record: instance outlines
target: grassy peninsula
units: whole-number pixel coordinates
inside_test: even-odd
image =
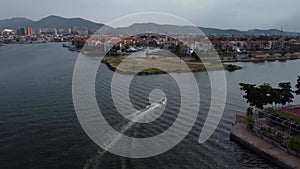
[[[175,72],[179,73],[188,72],[199,72],[209,70],[224,70],[233,71],[241,69],[241,67],[235,65],[229,64],[223,64],[215,62],[205,62],[205,63],[198,61],[183,61],[178,59],[170,58],[150,57],[145,58],[106,58],[101,61],[108,66],[111,70],[116,71],[120,73],[131,74],[147,75],[156,74],[163,74],[167,72]]]

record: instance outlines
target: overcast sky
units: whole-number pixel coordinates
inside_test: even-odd
[[[4,3],[2,0],[0,7],[0,19],[5,19],[15,17],[26,17],[30,19],[37,20],[49,15],[57,15],[65,17],[81,17],[90,20],[103,23],[107,23],[122,16],[139,12],[163,12],[168,13],[182,17],[199,26],[222,28],[232,28],[244,30],[255,28],[263,28],[261,29],[275,28],[279,29],[282,27],[288,31],[296,31],[300,32],[300,0],[145,0],[59,0],[6,0]]]

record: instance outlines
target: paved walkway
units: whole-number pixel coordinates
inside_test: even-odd
[[[300,169],[300,158],[297,157],[289,154],[288,153],[261,139],[249,133],[248,131],[245,123],[235,123],[237,124],[233,124],[231,131],[231,139],[250,148],[258,153],[263,156],[266,155],[266,158],[274,158],[272,159],[267,159],[274,162],[278,161],[278,164],[282,167],[287,168],[285,167],[296,169]]]

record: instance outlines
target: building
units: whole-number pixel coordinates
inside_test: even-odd
[[[1,35],[10,35],[14,34],[14,31],[10,29],[4,29],[1,33]]]
[[[256,59],[265,59],[270,57],[270,54],[265,52],[254,52],[253,55]]]
[[[27,35],[27,29],[25,28],[21,28],[17,31],[19,35]]]
[[[27,36],[33,36],[33,33],[32,28],[28,27],[26,29]]]
[[[28,36],[33,36],[33,31],[31,27],[25,27],[27,28],[23,27],[25,28],[21,28],[17,30],[17,34],[19,35]]]

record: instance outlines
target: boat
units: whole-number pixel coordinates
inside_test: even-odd
[[[62,44],[62,47],[70,47],[70,45],[68,44]]]
[[[134,122],[144,123],[149,121],[144,120],[150,117],[153,117],[153,115],[163,111],[166,105],[167,101],[166,97],[161,99],[155,102],[150,105],[147,106],[143,109],[137,111],[131,114],[126,116],[126,118]]]
[[[149,109],[155,107],[161,107],[166,105],[167,99],[168,98],[163,98],[161,99],[160,99],[156,102],[155,102],[150,105],[146,106],[146,109]]]

